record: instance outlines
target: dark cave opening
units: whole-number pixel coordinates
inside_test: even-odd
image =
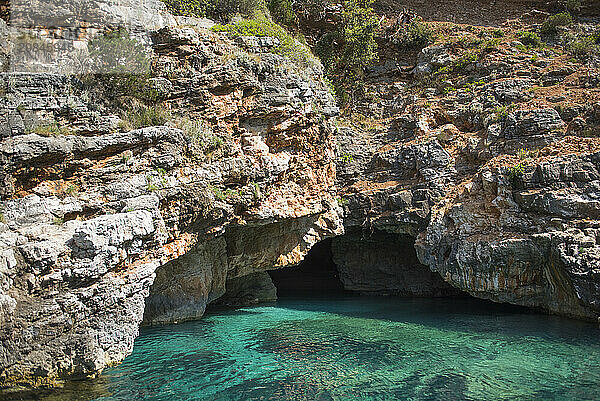
[[[450,285],[437,273],[420,263],[415,250],[415,238],[406,234],[390,233],[378,230],[367,232],[360,230],[347,230],[346,234],[319,242],[310,250],[303,261],[295,267],[269,271],[269,275],[277,290],[277,298],[321,298],[358,295],[377,296],[389,296],[403,298],[408,302],[411,297],[418,307],[424,307],[429,301],[432,308],[451,313],[455,305],[462,305],[464,310],[482,314],[493,313],[541,313],[540,309],[495,302],[475,297]],[[448,298],[441,304],[433,299],[436,298]]]
[[[450,285],[437,273],[420,263],[415,251],[415,238],[407,234],[391,233],[378,230],[366,232],[362,230],[348,230],[344,235],[319,242],[310,250],[303,261],[295,267],[269,271],[269,275],[277,291],[277,298],[334,298],[342,296],[388,296],[413,300],[419,305],[425,305],[430,301],[433,309],[441,306],[434,298],[447,298],[446,305],[450,311],[454,305],[461,305],[475,313],[487,313],[484,311],[534,313],[534,309],[477,298]]]
[[[307,254],[304,259],[298,266],[270,271],[269,274],[277,290],[277,295],[279,298],[291,296],[335,296],[352,294],[345,290],[343,284],[340,280],[337,267],[333,260],[332,247],[332,239],[328,238],[314,245]]]
[[[303,261],[296,267],[270,271],[269,274],[277,290],[278,297],[295,296],[336,296],[341,294],[386,295],[414,297],[432,297],[459,296],[464,294],[446,283],[441,277],[419,262],[414,246],[415,238],[408,235],[380,231],[366,232],[362,230],[349,230],[346,234],[338,237],[326,239],[316,244],[308,253]]]

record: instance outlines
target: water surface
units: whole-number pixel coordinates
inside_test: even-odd
[[[132,354],[118,367],[108,370],[87,396],[98,401],[252,400],[600,400],[600,332],[594,325],[471,300],[456,299],[420,300],[351,297],[325,300],[283,300],[274,305],[245,308],[234,311],[214,313],[197,322],[143,329]],[[48,399],[71,399],[65,393]]]

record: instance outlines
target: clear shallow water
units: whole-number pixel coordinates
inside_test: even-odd
[[[273,306],[261,306],[209,315],[200,321],[171,326],[142,329],[133,353],[120,366],[108,370],[97,383],[71,393],[55,394],[47,400],[76,399],[93,399],[98,401],[163,400],[536,400],[600,400],[600,331],[593,325],[486,304],[471,300],[440,299],[436,300],[376,299],[354,297],[330,300],[284,300]]]

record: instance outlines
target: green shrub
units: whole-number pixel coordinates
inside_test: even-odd
[[[427,76],[423,78],[422,83],[428,86],[437,86],[446,95],[456,90],[456,88],[445,85],[442,81],[452,74],[462,74],[467,72],[468,67],[477,63],[484,52],[484,50],[479,51],[475,50],[468,50],[450,64],[440,68],[434,72],[431,76]],[[467,90],[472,89],[478,85],[466,84]]]
[[[328,71],[333,74],[329,78],[336,83],[334,74],[345,75],[349,73],[353,75],[353,79],[361,76],[364,69],[377,59],[377,45],[374,37],[378,26],[378,21],[371,7],[373,0],[349,0],[344,3],[344,11],[342,15],[342,20],[337,30],[323,35],[315,47],[315,51]]]
[[[168,178],[166,170],[162,168],[158,168],[151,174],[146,175],[146,188],[148,192],[151,192],[166,188],[168,184]]]
[[[348,164],[353,162],[354,160],[354,156],[348,153],[344,153],[340,156],[339,157],[339,161],[343,164]]]
[[[455,60],[451,66],[452,72],[461,72],[465,70],[468,66],[477,63],[479,60],[479,54],[474,51],[468,51],[463,54],[456,60]]]
[[[539,150],[531,150],[527,148],[521,148],[517,153],[517,157],[522,160],[526,160],[537,157],[539,154]]]
[[[259,200],[262,199],[262,195],[260,187],[258,183],[254,182],[250,182],[250,184],[252,188],[252,193],[255,200]]]
[[[169,11],[176,15],[181,15],[199,17],[207,17],[217,19],[223,21],[227,21],[236,15],[240,15],[244,17],[251,17],[258,13],[264,13],[265,7],[264,0],[161,0],[166,4]]]
[[[121,121],[119,124],[119,128],[126,131],[153,126],[161,126],[166,124],[171,118],[171,114],[160,105],[148,106],[142,104],[138,104],[125,110],[121,113]]]
[[[142,44],[135,40],[130,38],[125,29],[120,28],[109,32],[92,40],[88,44],[88,48],[91,64],[92,72],[104,74],[145,74],[149,72],[150,68],[150,61],[145,48]]]
[[[288,58],[294,61],[306,64],[310,64],[314,59],[310,50],[295,39],[285,29],[263,16],[255,18],[242,20],[234,23],[223,25],[217,25],[212,28],[217,32],[227,32],[230,37],[235,38],[242,36],[273,37],[277,38],[280,43],[272,52]]]
[[[343,197],[338,197],[336,200],[339,206],[342,207],[349,204],[349,200]]]
[[[319,40],[314,48],[314,51],[321,61],[327,72],[331,73],[336,71],[339,67],[341,55],[340,52],[340,46],[343,40],[343,33],[339,31],[325,33]],[[327,77],[332,79],[330,81],[335,82],[334,76],[330,75]]]
[[[514,184],[516,180],[524,176],[525,167],[523,163],[518,163],[512,166],[511,166],[506,170],[506,174],[510,181]]]
[[[549,17],[544,21],[540,27],[540,33],[543,35],[553,35],[557,33],[559,27],[568,26],[573,22],[573,19],[569,13],[564,12]]]
[[[392,36],[391,41],[400,48],[405,49],[417,49],[419,50],[435,42],[435,35],[431,29],[426,25],[420,17],[417,17],[409,23],[404,25],[396,34]]]
[[[379,26],[378,20],[371,6],[374,0],[346,0],[344,4],[344,10],[337,30],[323,35],[315,47],[315,52],[321,60],[325,68],[329,80],[334,83],[336,96],[339,104],[346,105],[354,93],[361,91],[363,87],[364,71],[377,60],[377,52],[376,33]]]
[[[265,0],[211,0],[214,5],[213,11],[208,16],[212,18],[216,18],[222,20],[229,20],[236,15],[240,15],[244,17],[254,17],[266,14],[266,7]]]
[[[166,5],[168,10],[172,13],[176,15],[180,15],[200,17],[205,17],[209,12],[213,10],[213,6],[212,1],[206,0],[162,0]]]
[[[518,37],[521,42],[526,46],[531,47],[541,47],[542,43],[541,39],[537,33],[528,31],[523,31],[519,33]]]
[[[377,45],[375,39],[375,34],[378,27],[378,21],[373,11],[370,7],[374,0],[349,0],[345,2],[343,17],[343,34],[344,44],[342,52],[342,61],[347,69],[351,70],[355,75],[360,76],[365,68],[372,64],[377,58]]]
[[[494,122],[499,122],[507,118],[510,113],[516,109],[517,105],[513,103],[510,103],[512,104],[497,107],[492,111],[493,115],[491,120]]]
[[[65,189],[65,193],[68,195],[73,196],[78,193],[79,189],[77,185],[73,184],[71,184]]]
[[[600,57],[600,30],[590,35],[573,35],[567,38],[565,48],[567,52],[578,60],[584,62],[594,57]]]
[[[158,91],[149,86],[151,64],[149,56],[144,46],[136,40],[130,38],[126,30],[121,28],[109,32],[90,41],[88,45],[89,61],[82,77],[82,82],[92,88],[102,87],[104,91],[103,96],[109,99],[114,99],[124,96],[128,96],[151,102],[158,101]]]
[[[505,34],[503,30],[499,28],[498,29],[494,29],[492,32],[492,36],[495,38],[501,38],[505,36]]]
[[[214,195],[217,200],[224,201],[226,198],[226,196],[220,188],[213,186],[209,186],[210,190],[212,191]]]
[[[501,41],[499,38],[494,38],[484,41],[480,46],[480,48],[483,53],[488,53],[497,50],[499,48]]]
[[[476,89],[481,87],[486,84],[485,83],[485,82],[481,80],[478,81],[470,82],[469,82],[463,85],[462,90],[463,88],[466,92],[475,93]]]
[[[241,194],[240,190],[234,190],[230,188],[227,188],[224,193],[224,194],[227,199],[236,198],[240,198]]]
[[[174,125],[183,131],[190,138],[192,147],[191,148],[192,152],[200,151],[204,154],[210,154],[222,148],[226,144],[223,138],[215,134],[209,126],[206,126],[204,122],[200,120],[194,120],[185,118],[176,121]]]

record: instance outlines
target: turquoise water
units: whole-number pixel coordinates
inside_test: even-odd
[[[85,394],[97,401],[250,400],[600,400],[600,332],[594,325],[467,300],[446,299],[432,300],[412,300],[389,298],[370,299],[357,297],[325,300],[285,300],[271,306],[260,306],[209,315],[200,321],[178,325],[143,329],[132,354],[120,366],[106,371],[100,381]]]

